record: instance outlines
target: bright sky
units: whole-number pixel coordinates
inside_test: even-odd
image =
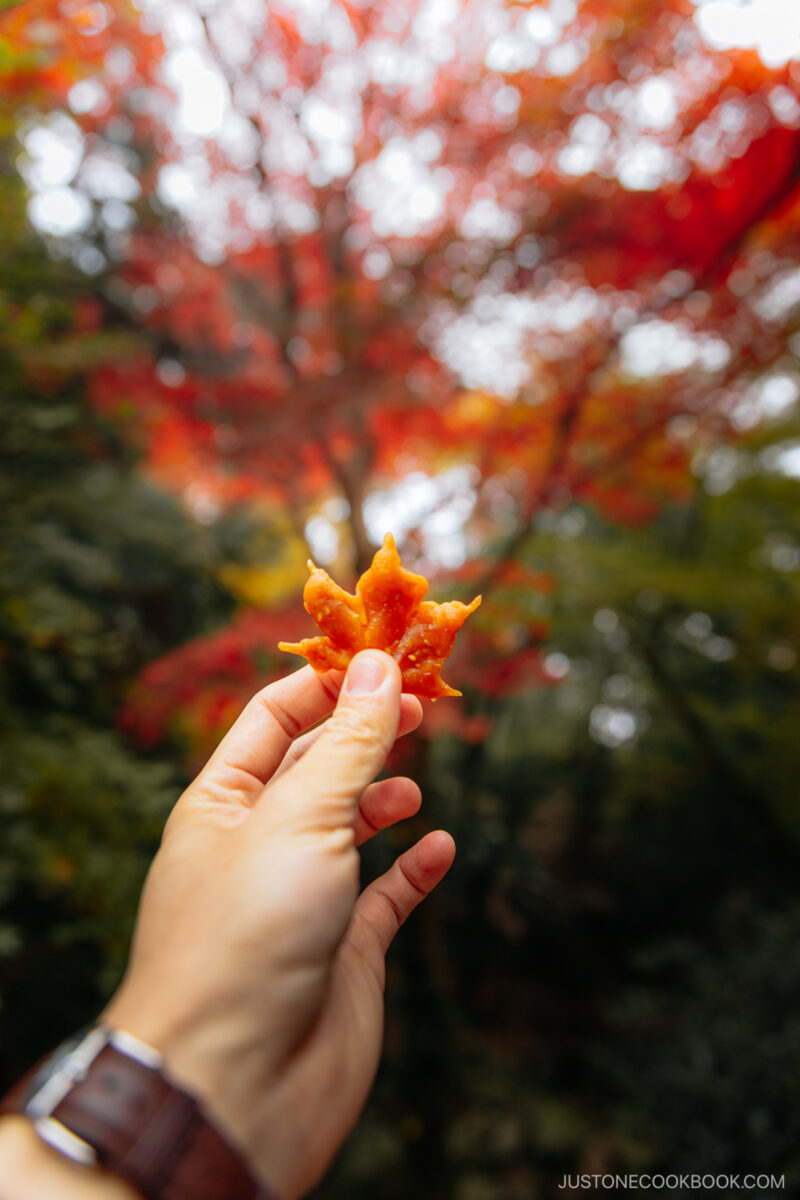
[[[779,67],[793,60],[800,59],[800,4],[795,0],[692,0],[697,7],[696,22],[703,37],[712,47],[723,50],[755,47],[766,66]]]
[[[475,484],[479,474],[474,466],[463,464],[448,469],[432,477],[418,471],[409,474],[392,487],[371,492],[365,500],[364,514],[367,531],[375,544],[380,544],[386,531],[391,529],[399,543],[413,528],[420,534],[422,558],[414,568],[427,574],[428,568],[458,568],[467,558],[465,527],[476,501]],[[342,499],[333,496],[306,524],[305,533],[313,558],[323,566],[334,562],[339,549],[337,524],[347,517],[350,509]]]

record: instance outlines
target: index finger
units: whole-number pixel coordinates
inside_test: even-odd
[[[333,710],[345,673],[335,670],[319,676],[311,666],[307,666],[263,688],[253,696],[203,768],[195,782],[201,784],[224,775],[225,786],[251,787],[259,793],[272,776],[295,737]]]

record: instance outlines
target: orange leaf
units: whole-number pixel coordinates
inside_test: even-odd
[[[392,535],[387,534],[370,567],[360,578],[354,595],[343,590],[322,570],[309,561],[310,576],[304,590],[304,605],[324,636],[305,639],[298,643],[279,643],[279,649],[304,656],[318,672],[345,668],[355,654],[365,648],[380,648],[393,656],[400,666],[404,691],[430,699],[461,694],[441,680],[440,670],[452,651],[457,633],[467,618],[482,603],[479,595],[467,606],[455,600],[441,604],[424,600],[428,587],[427,579],[403,569]]]

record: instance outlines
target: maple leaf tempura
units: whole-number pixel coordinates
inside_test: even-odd
[[[279,649],[306,657],[316,671],[344,670],[357,652],[368,647],[384,650],[399,663],[405,692],[433,700],[462,694],[443,681],[439,672],[452,651],[457,633],[468,617],[480,605],[482,597],[478,595],[468,606],[456,600],[441,604],[423,599],[429,589],[427,579],[403,568],[392,534],[387,534],[371,565],[358,581],[355,594],[350,594],[337,585],[326,572],[309,560],[310,575],[304,589],[304,606],[322,632],[322,636],[305,639],[297,643],[279,643]]]

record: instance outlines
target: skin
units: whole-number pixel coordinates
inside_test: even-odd
[[[417,728],[422,716],[419,700],[402,694],[399,668],[388,654],[370,649],[353,658],[343,685],[341,672],[318,677],[309,666],[256,695],[170,816],[143,893],[128,972],[102,1019],[159,1049],[173,1078],[201,1099],[217,1126],[238,1146],[253,1170],[285,1200],[301,1197],[319,1180],[358,1117],[377,1069],[382,1039],[385,954],[401,923],[443,877],[455,856],[453,841],[445,831],[432,832],[398,858],[388,872],[360,892],[358,846],[379,831],[418,811],[420,790],[409,778],[373,782],[397,736]],[[0,1178],[15,1180],[3,1200],[28,1200],[46,1194],[64,1200],[129,1200],[135,1194],[118,1180],[68,1164],[40,1143],[22,1119],[12,1118],[0,1124]],[[335,708],[333,715],[319,727],[305,733]]]

